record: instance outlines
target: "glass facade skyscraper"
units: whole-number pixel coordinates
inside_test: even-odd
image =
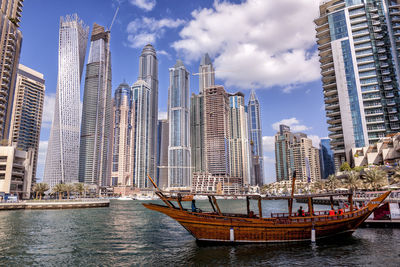
[[[344,0],[338,1],[333,0],[321,2],[320,7],[320,16],[315,21],[317,34],[316,34],[319,53],[325,105],[331,147],[333,151],[336,170],[345,161],[350,161],[351,149],[355,147],[363,147],[376,142],[382,137],[400,131],[399,116],[399,83],[400,15],[400,1],[376,0]]]
[[[169,69],[170,73],[170,81],[168,103],[169,135],[168,158],[168,188],[189,188],[191,185],[191,157],[189,125],[189,73],[181,60],[178,59],[174,67]]]
[[[108,182],[107,175],[108,159],[110,147],[111,109],[111,56],[109,44],[110,40],[110,32],[104,30],[104,27],[94,23],[91,36],[91,41],[89,54],[86,70],[82,116],[80,143],[79,166],[79,181],[88,184],[93,184],[101,186],[105,186]]]
[[[250,147],[248,135],[249,134],[248,127],[248,117],[245,104],[244,94],[239,92],[229,96],[229,125],[230,129],[229,144],[229,153],[230,175],[233,177],[241,178],[242,182],[242,186],[256,185],[256,177],[251,175],[251,162]]]
[[[143,49],[139,59],[139,75],[138,80],[142,80],[146,82],[150,90],[150,107],[149,105],[150,112],[149,131],[146,142],[148,142],[149,150],[148,156],[150,161],[147,170],[147,174],[151,176],[151,177],[155,177],[156,172],[157,152],[157,134],[158,112],[158,62],[155,48],[151,44],[147,44]]]
[[[260,113],[260,107],[259,102],[254,90],[252,90],[250,94],[248,105],[248,115],[249,135],[250,143],[252,151],[251,150],[252,157],[254,157],[258,160],[260,168],[259,173],[258,171],[259,177],[255,177],[256,184],[264,184],[264,167],[263,154],[262,133],[262,129]]]
[[[211,59],[208,53],[207,53],[205,54],[204,54],[201,60],[199,68],[199,93],[203,93],[205,88],[212,86],[215,84],[215,71],[213,67]]]
[[[59,38],[58,69],[58,74],[57,87],[54,116],[49,139],[44,174],[44,181],[52,187],[56,184],[78,182],[78,166],[80,138],[80,84],[84,63],[89,28],[75,14],[71,16],[61,17],[60,21]]]
[[[330,175],[335,173],[333,155],[333,153],[330,147],[330,139],[321,139],[320,142],[320,155],[321,175],[321,179],[325,179]]]
[[[134,136],[132,141],[134,157],[133,170],[134,184],[139,188],[145,188],[150,187],[150,183],[147,177],[147,174],[154,178],[154,162],[151,157],[152,150],[151,145],[152,124],[151,109],[152,108],[151,101],[151,89],[148,83],[143,80],[138,80],[132,87],[134,113],[133,122],[133,126]]]

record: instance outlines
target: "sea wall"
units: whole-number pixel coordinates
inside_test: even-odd
[[[109,207],[110,203],[109,199],[102,199],[88,200],[64,200],[58,201],[60,200],[40,201],[28,201],[13,203],[0,203],[0,210],[8,210],[31,209],[65,209],[86,208]]]

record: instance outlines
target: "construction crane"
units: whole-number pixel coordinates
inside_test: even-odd
[[[120,6],[118,4],[118,6],[115,13],[110,26],[109,29],[110,32],[111,30],[111,29],[114,23],[118,13],[119,9]]]

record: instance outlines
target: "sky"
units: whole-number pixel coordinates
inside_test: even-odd
[[[256,94],[260,102],[262,125],[265,168],[265,182],[275,182],[275,172],[274,138],[280,123],[288,125],[294,132],[303,131],[312,139],[315,147],[328,134],[324,107],[323,96],[313,20],[318,16],[318,1],[306,0],[231,0],[227,1],[199,0],[58,0],[37,0],[24,2],[20,29],[23,35],[20,63],[44,74],[46,88],[42,127],[41,132],[37,176],[40,180],[43,176],[48,141],[53,117],[57,82],[59,24],[60,16],[76,13],[92,31],[93,22],[109,28],[118,7],[119,11],[111,29],[112,85],[113,94],[118,85],[125,81],[132,85],[138,78],[139,57],[143,46],[150,42],[156,48],[159,65],[159,118],[166,118],[169,80],[169,68],[173,66],[177,59],[181,59],[191,74],[190,83],[191,92],[198,93],[199,82],[197,74],[201,56],[207,52],[211,55],[216,72],[216,84],[223,85],[228,92],[244,92],[247,102],[251,89],[256,90]],[[83,97],[85,68],[81,82],[81,101]],[[88,56],[90,42],[88,41],[86,52]]]

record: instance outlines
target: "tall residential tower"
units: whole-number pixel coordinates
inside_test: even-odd
[[[19,64],[14,100],[11,124],[10,137],[10,143],[17,143],[17,148],[21,149],[25,151],[33,150],[33,160],[32,179],[34,184],[36,177],[36,170],[38,158],[38,153],[40,137],[45,90],[45,82],[43,74],[40,73],[21,64]]]
[[[250,96],[248,104],[248,123],[250,144],[251,146],[252,161],[258,163],[253,165],[252,175],[254,180],[254,183],[258,185],[264,185],[264,167],[263,154],[262,133],[262,129],[260,113],[260,107],[259,102],[254,90],[252,90]],[[254,170],[254,165],[256,165],[259,170]]]
[[[138,80],[142,80],[146,82],[148,87],[150,90],[150,96],[149,109],[150,113],[149,130],[146,142],[149,149],[149,154],[147,155],[149,158],[149,164],[146,170],[148,175],[152,177],[156,174],[157,150],[157,134],[158,112],[158,62],[156,52],[154,48],[151,44],[147,44],[143,49],[139,59],[139,75]],[[142,177],[137,177],[134,179],[142,179]],[[147,181],[145,184],[147,185]]]
[[[201,60],[199,68],[199,93],[203,93],[205,88],[212,86],[215,84],[215,71],[213,67],[212,62],[207,52],[206,54],[204,54]]]
[[[80,138],[80,84],[84,63],[89,28],[75,14],[71,16],[61,17],[60,21],[59,38],[58,69],[58,77],[54,116],[49,139],[44,174],[44,181],[52,187],[60,182],[65,183],[78,182],[78,166]]]
[[[14,93],[17,74],[22,40],[22,34],[19,29],[22,9],[23,5],[23,0],[1,0],[0,5],[1,10],[0,23],[0,84],[0,140],[4,139],[8,139],[9,135],[12,114],[14,99]]]
[[[80,143],[79,166],[79,181],[89,184],[95,184],[101,186],[107,185],[107,172],[110,144],[109,136],[111,132],[111,64],[110,41],[110,31],[105,31],[103,27],[94,23],[91,36],[91,41],[89,54],[86,70],[82,116]]]
[[[363,147],[376,142],[382,137],[400,130],[399,106],[400,102],[399,94],[400,18],[400,1],[376,0],[344,0],[321,1],[320,8],[320,16],[315,21],[325,104],[329,134],[335,162],[336,170],[345,161],[350,161],[351,149],[355,147]]]
[[[170,73],[170,82],[168,102],[169,135],[168,158],[168,187],[177,188],[189,188],[191,185],[191,160],[189,124],[189,73],[181,60],[178,59],[174,67],[169,69]]]
[[[128,84],[122,82],[115,91],[115,95],[113,107],[113,134],[111,154],[110,161],[112,161],[111,170],[111,180],[110,185],[115,186],[119,185],[124,186],[133,186],[134,183],[133,178],[133,156],[134,150],[132,146],[133,133],[134,128],[132,123],[133,115],[132,90]]]

